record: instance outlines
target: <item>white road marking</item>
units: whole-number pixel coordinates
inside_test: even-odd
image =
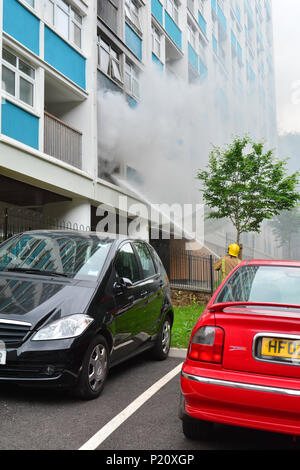
[[[176,376],[181,370],[183,362],[181,363],[150,387],[110,421],[103,427],[82,446],[79,450],[94,450],[98,447],[125,421],[133,414],[156,393],[166,384]]]

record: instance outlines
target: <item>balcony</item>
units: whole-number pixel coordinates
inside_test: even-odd
[[[44,116],[44,152],[49,155],[75,167],[81,169],[82,167],[82,133],[79,131],[74,129],[56,117],[45,111]]]
[[[72,166],[79,169],[83,169],[82,161],[84,160],[83,149],[87,147],[82,144],[87,131],[87,120],[83,115],[85,112],[85,96],[79,91],[70,86],[49,72],[45,72],[45,79],[44,110],[44,153]]]

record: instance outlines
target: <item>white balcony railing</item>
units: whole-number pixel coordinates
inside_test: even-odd
[[[82,168],[82,134],[79,130],[74,129],[67,124],[45,111],[44,116],[44,152],[47,154],[73,166],[80,169]]]

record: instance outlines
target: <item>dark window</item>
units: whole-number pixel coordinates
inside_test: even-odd
[[[128,278],[134,283],[140,280],[140,274],[138,265],[137,260],[130,243],[126,243],[119,251],[116,260],[115,267],[117,276],[121,278]]]
[[[98,15],[116,34],[117,32],[117,23],[118,9],[117,4],[118,6],[118,1],[116,0],[98,0],[97,4],[98,6]]]
[[[156,274],[156,272],[153,260],[149,251],[146,245],[142,243],[135,243],[135,246],[137,250],[142,267],[143,273],[143,278],[147,278]]]

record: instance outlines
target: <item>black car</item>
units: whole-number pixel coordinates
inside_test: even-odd
[[[109,367],[150,348],[154,358],[161,360],[166,359],[169,353],[173,315],[168,278],[159,257],[151,245],[143,241],[99,237],[96,232],[50,231],[29,231],[14,236],[0,245],[0,382],[7,381],[25,385],[63,387],[75,390],[80,397],[87,399],[96,398],[102,391]]]

